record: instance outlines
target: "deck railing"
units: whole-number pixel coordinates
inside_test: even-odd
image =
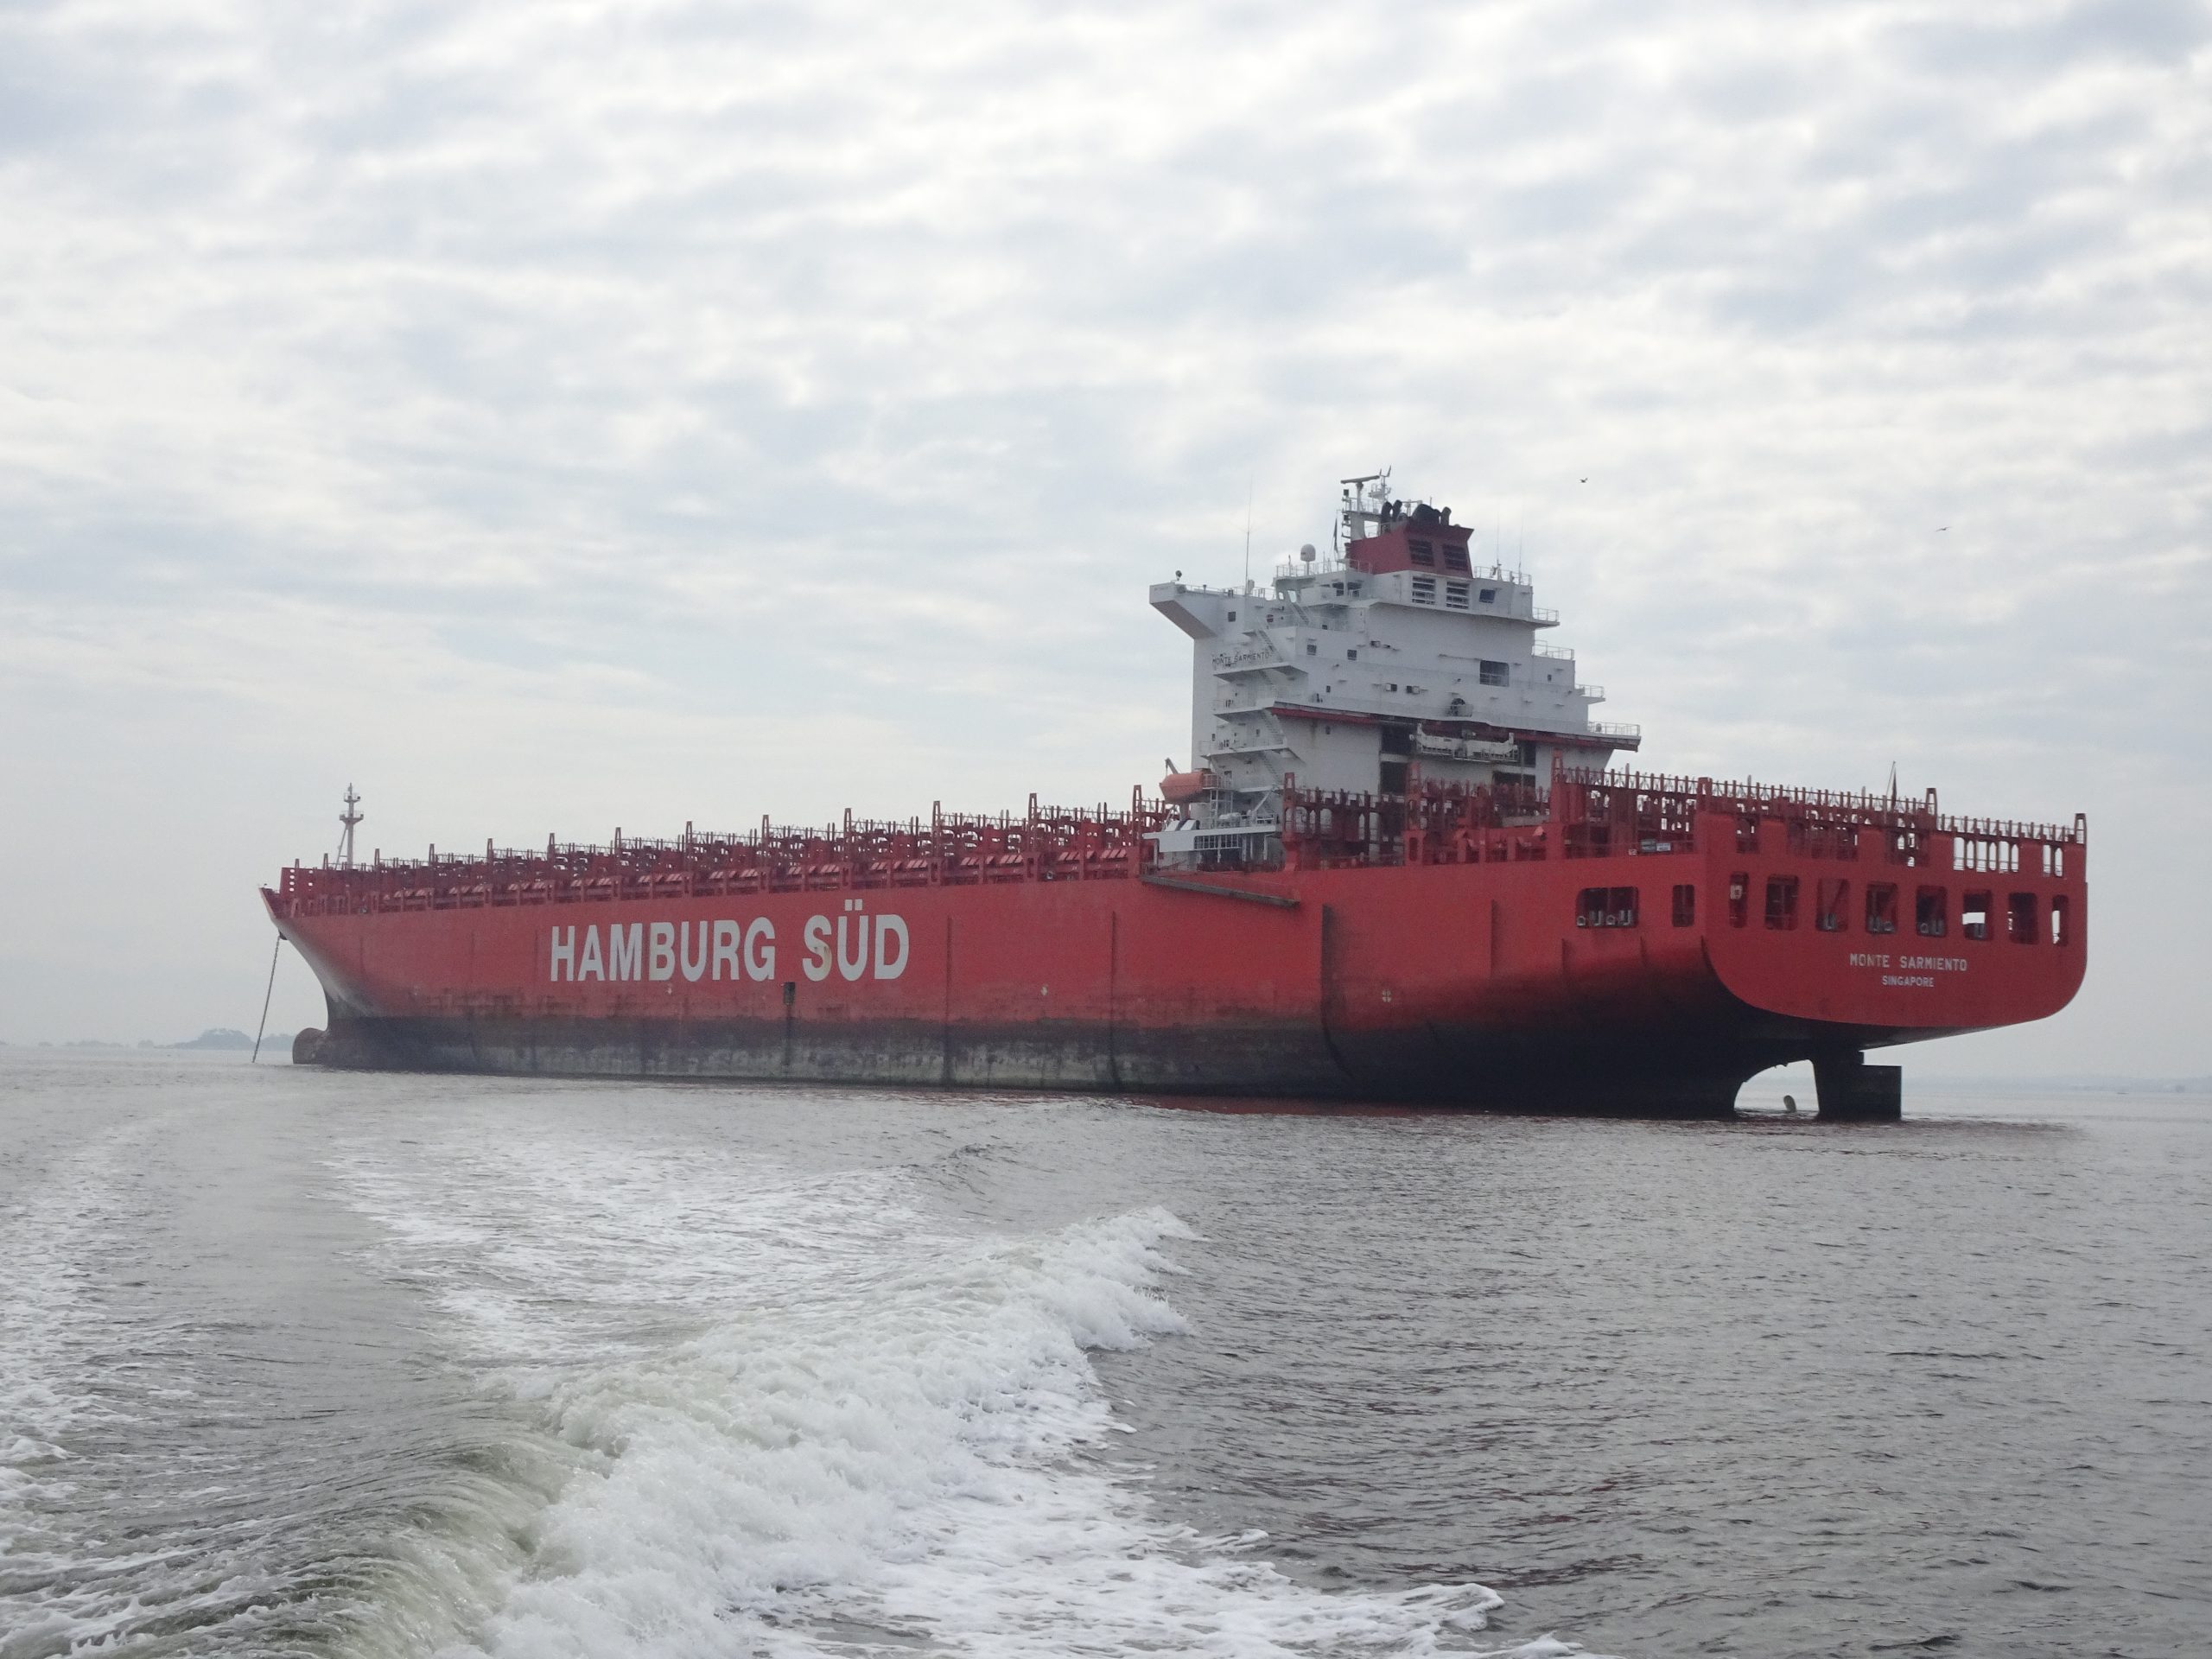
[[[2071,826],[1941,814],[1932,791],[1924,799],[1779,787],[1751,782],[1558,767],[1548,789],[1520,782],[1471,788],[1424,780],[1414,760],[1403,795],[1308,791],[1285,779],[1279,836],[1254,838],[1245,868],[1315,868],[1661,855],[1691,852],[1718,829],[1738,851],[1961,868],[2069,874],[2069,849],[2086,845],[2086,821],[2078,814]],[[345,867],[295,865],[283,872],[274,896],[285,914],[366,913],[773,893],[856,891],[1055,880],[1134,880],[1160,866],[1156,835],[1179,811],[1137,791],[1127,809],[1029,807],[1025,814],[945,814],[890,823],[845,818],[823,828],[771,826],[742,836],[686,832],[669,841],[616,836],[607,847],[549,841],[543,849],[442,855]]]
[[[616,836],[609,846],[563,843],[550,836],[543,849],[499,849],[487,843],[482,855],[440,854],[434,846],[423,860],[384,861],[348,867],[296,865],[283,871],[276,896],[289,914],[353,913],[787,892],[868,890],[1027,881],[1127,879],[1142,874],[1155,857],[1155,843],[1145,838],[1171,819],[1173,810],[1139,791],[1127,810],[1046,808],[1033,799],[1026,814],[958,815],[934,809],[931,818],[882,823],[845,817],[824,828],[762,826],[747,836],[686,832],[670,841]]]
[[[2078,814],[2071,825],[1946,816],[1937,810],[1934,792],[1921,799],[1765,785],[1751,782],[1558,767],[1543,791],[1525,785],[1470,787],[1422,780],[1414,762],[1402,797],[1300,790],[1293,778],[1284,791],[1282,842],[1287,861],[1298,868],[1386,864],[1480,862],[1675,854],[1694,851],[1717,819],[1739,851],[1784,850],[1799,856],[1923,865],[1942,861],[1961,867],[2064,871],[2063,849],[2086,844],[2086,820]]]

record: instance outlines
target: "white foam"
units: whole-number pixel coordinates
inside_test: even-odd
[[[79,1650],[109,1642],[156,1605],[164,1615],[188,1613],[200,1599],[177,1581],[161,1548],[86,1513],[102,1474],[71,1450],[94,1432],[111,1439],[139,1422],[131,1407],[157,1375],[167,1392],[189,1395],[193,1380],[177,1353],[162,1351],[156,1364],[118,1356],[120,1337],[102,1300],[101,1249],[130,1204],[124,1187],[149,1141],[170,1130],[185,1114],[174,1111],[99,1128],[24,1184],[0,1224],[0,1557],[15,1587],[0,1602],[0,1656]]]
[[[387,1228],[393,1269],[429,1290],[490,1388],[506,1393],[558,1476],[525,1522],[456,1527],[435,1562],[417,1562],[404,1598],[358,1631],[364,1649],[413,1649],[443,1621],[447,1656],[842,1655],[922,1651],[991,1656],[1465,1652],[1498,1597],[1472,1583],[1362,1593],[1318,1592],[1274,1570],[1243,1540],[1206,1540],[1159,1518],[1141,1486],[1098,1451],[1116,1424],[1089,1356],[1183,1330],[1160,1284],[1175,1270],[1162,1248],[1188,1232],[1163,1210],[1103,1218],[1033,1237],[982,1236],[934,1212],[896,1171],[809,1177],[759,1163],[720,1165],[538,1141],[480,1150],[442,1147],[400,1166],[378,1147],[354,1147],[336,1160],[359,1206]],[[1532,1659],[1573,1649],[1540,1642],[1513,1650]]]
[[[0,1494],[26,1479],[25,1471],[65,1459],[60,1441],[73,1424],[107,1408],[87,1389],[73,1357],[86,1327],[86,1248],[110,1211],[117,1135],[112,1132],[67,1155],[41,1175],[35,1190],[0,1218],[0,1260],[8,1263],[4,1281],[0,1281],[0,1428],[8,1439],[0,1451]],[[7,1548],[6,1535],[0,1532],[0,1553]]]
[[[73,1427],[120,1420],[118,1406],[94,1392],[85,1351],[99,1313],[88,1306],[91,1276],[86,1255],[112,1210],[114,1161],[120,1148],[143,1132],[141,1125],[105,1131],[56,1160],[0,1218],[0,1260],[8,1265],[0,1284],[0,1554],[18,1570],[35,1570],[67,1541],[52,1535],[37,1510],[58,1506],[73,1485],[66,1441]]]

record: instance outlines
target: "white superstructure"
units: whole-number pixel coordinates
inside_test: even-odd
[[[1280,565],[1271,584],[1221,590],[1176,582],[1152,587],[1150,602],[1193,639],[1192,822],[1162,849],[1228,849],[1228,837],[1267,836],[1279,823],[1282,786],[1400,796],[1412,778],[1471,785],[1544,780],[1559,757],[1577,766],[1604,767],[1616,751],[1638,747],[1637,729],[1591,720],[1604,690],[1578,681],[1573,652],[1541,642],[1557,615],[1537,607],[1526,573],[1471,563],[1468,527],[1451,524],[1449,510],[1389,499],[1384,474],[1344,480],[1338,552],[1322,556],[1310,544]]]

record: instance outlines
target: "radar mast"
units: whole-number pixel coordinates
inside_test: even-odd
[[[354,851],[356,826],[364,821],[364,815],[359,811],[360,798],[350,781],[343,799],[346,810],[340,817],[342,830],[340,849],[340,868],[353,868],[355,861]]]

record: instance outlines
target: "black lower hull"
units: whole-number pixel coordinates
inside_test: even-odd
[[[1685,1118],[1728,1118],[1743,1082],[1774,1065],[1824,1055],[1821,1097],[1830,1116],[1896,1116],[1895,1068],[1855,1066],[1857,1050],[1748,1023],[1739,1031],[1614,1030],[1521,1039],[1495,1033],[1433,1028],[1347,1034],[1303,1023],[1137,1031],[1078,1022],[1036,1022],[999,1030],[917,1022],[690,1021],[476,1017],[338,1018],[326,1033],[301,1046],[298,1058],[334,1067],[548,1077],[746,1081],[1364,1101],[1488,1109]],[[1875,1073],[1890,1076],[1885,1096]]]

